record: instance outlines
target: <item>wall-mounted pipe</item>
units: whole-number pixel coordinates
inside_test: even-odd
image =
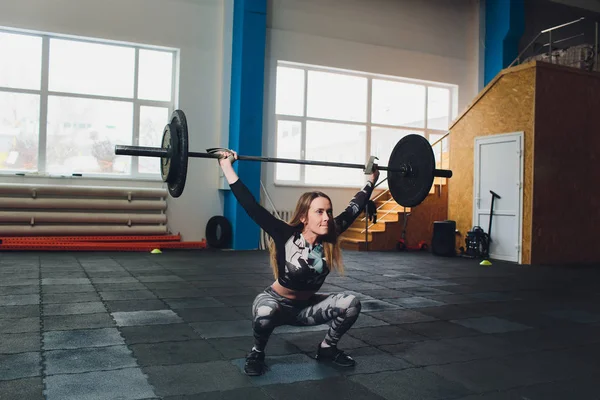
[[[25,184],[0,184],[0,195],[21,195],[31,197],[37,197],[47,195],[80,196],[112,197],[137,198],[166,198],[168,194],[166,189],[127,188],[119,187],[85,186],[68,186]]]
[[[127,226],[112,226],[108,225],[104,226],[84,225],[75,226],[61,225],[39,225],[35,226],[17,225],[0,225],[0,236],[23,236],[46,235],[58,235],[62,236],[75,235],[160,235],[169,233],[165,225],[147,226],[141,225],[129,227]]]
[[[168,193],[166,189],[157,189],[95,186],[66,186],[38,184],[0,184],[0,236],[45,236],[108,235],[163,235],[168,233],[166,210]]]
[[[25,198],[0,198],[0,208],[35,209],[91,209],[96,210],[100,209],[113,210],[166,210],[167,206],[166,200],[131,200],[133,201],[114,199],[107,200],[97,199],[41,198],[43,199]]]
[[[146,214],[124,213],[100,213],[78,212],[49,212],[27,211],[0,211],[0,223],[13,222],[23,222],[36,224],[49,222],[54,223],[122,223],[127,224],[130,220],[132,224],[165,224],[167,220],[166,214]]]

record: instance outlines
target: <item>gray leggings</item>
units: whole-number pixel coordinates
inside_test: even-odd
[[[320,325],[332,321],[325,338],[326,343],[332,346],[337,345],[343,334],[347,332],[357,319],[361,309],[360,301],[353,295],[348,293],[326,294],[317,293],[307,300],[294,300],[283,297],[276,292],[270,286],[256,297],[253,303],[253,330],[255,341],[255,348],[260,351],[264,351],[269,338],[275,327],[283,325],[303,326]]]

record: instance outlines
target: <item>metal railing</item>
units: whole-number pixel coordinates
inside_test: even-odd
[[[367,251],[368,249],[368,230],[373,226],[377,224],[373,223],[369,224],[367,222],[364,229],[359,233],[365,233],[365,241],[367,244]],[[449,131],[431,144],[432,148],[437,145],[442,145],[442,141],[450,135]],[[386,211],[380,218],[378,215],[378,220],[380,220],[393,212],[396,212],[398,208],[403,206],[398,205]],[[376,212],[380,211],[386,204],[390,203],[394,199],[388,199],[379,206],[377,207]],[[383,191],[374,198],[373,201],[377,201],[381,197],[389,192],[389,189]],[[375,188],[380,185],[387,180],[387,177],[384,179],[375,186]],[[359,221],[367,221],[368,217],[366,215]],[[404,212],[406,212],[406,208],[404,206]]]
[[[565,27],[580,23],[583,21],[587,21],[585,17],[581,17],[581,18],[542,30],[529,42],[507,68],[520,64],[525,59],[530,59],[537,56],[548,54],[549,63],[554,63],[553,51],[560,48],[554,48],[555,45],[562,43],[571,41],[574,39],[586,36],[583,32],[578,34],[572,35],[568,37],[559,39],[553,38],[553,32],[557,31]],[[599,43],[599,22],[594,20],[595,35],[594,33],[593,58],[592,70],[599,70],[599,57],[598,53]],[[534,50],[533,46],[537,43],[539,38],[547,33],[547,42],[540,45],[538,50]],[[528,57],[524,57],[526,53],[532,51],[533,49],[533,54]],[[544,52],[538,54],[539,49],[544,50]],[[584,60],[579,60],[576,62],[580,62]],[[547,48],[547,53],[545,50]]]
[[[263,183],[261,179],[260,181],[261,189],[262,189],[274,212],[274,214],[278,219],[283,220],[283,219],[280,215],[280,214],[277,210],[266,188]]]

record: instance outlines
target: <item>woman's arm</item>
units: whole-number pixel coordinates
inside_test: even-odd
[[[351,226],[355,220],[365,208],[375,186],[380,174],[376,167],[364,187],[357,193],[355,195],[344,211],[334,218],[338,236]]]
[[[285,222],[276,217],[258,203],[252,194],[243,182],[239,178],[237,174],[233,168],[232,164],[237,158],[237,153],[231,150],[217,153],[223,156],[219,159],[219,163],[234,195],[250,217],[268,234],[275,240],[280,236],[285,234],[291,227]]]

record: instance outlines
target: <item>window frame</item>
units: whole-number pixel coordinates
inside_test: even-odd
[[[278,139],[278,127],[280,121],[290,121],[299,122],[301,127],[301,159],[305,160],[306,150],[306,126],[309,121],[365,126],[365,154],[364,163],[368,160],[371,154],[372,128],[379,128],[411,131],[422,134],[429,141],[430,134],[445,135],[449,130],[444,130],[428,128],[428,107],[429,87],[449,89],[448,115],[449,125],[456,116],[456,109],[455,105],[459,86],[451,84],[370,73],[355,71],[277,60],[275,64],[275,73],[273,79],[274,87],[272,91],[274,100],[272,103],[273,129],[270,129],[274,144],[275,157],[277,157]],[[308,71],[326,72],[359,77],[367,79],[366,123],[334,119],[307,117],[308,101]],[[424,108],[425,113],[424,128],[418,128],[399,125],[380,124],[372,122],[373,79],[423,85],[425,89]],[[285,67],[299,69],[304,71],[303,112],[302,116],[283,114],[276,113],[277,71],[278,67]],[[306,182],[305,165],[300,165],[300,180],[287,180],[277,179],[277,165],[276,163],[273,175],[275,186],[290,187],[320,187],[355,188],[359,186],[337,185],[333,183],[321,184]],[[388,166],[388,160],[379,159],[378,163],[383,166]],[[385,183],[381,186],[388,187]]]
[[[0,33],[41,37],[42,47],[40,89],[24,89],[0,86],[0,93],[34,94],[39,96],[38,160],[36,170],[30,171],[4,169],[0,171],[0,176],[11,176],[18,175],[53,178],[66,176],[62,174],[51,174],[46,171],[47,123],[48,111],[48,101],[51,96],[111,101],[133,104],[131,145],[138,146],[140,137],[140,109],[145,106],[167,108],[169,116],[176,109],[177,103],[180,49],[162,46],[158,46],[89,37],[82,37],[56,33],[34,31],[10,28],[0,26]],[[51,39],[56,39],[131,48],[135,50],[134,60],[133,97],[122,97],[53,91],[49,90],[49,77],[50,43]],[[171,97],[169,101],[147,100],[138,98],[139,70],[139,58],[140,50],[160,51],[172,53],[173,57],[171,80]],[[88,172],[80,174],[74,171],[67,176],[79,176],[92,179],[138,181],[153,181],[162,182],[160,170],[155,173],[139,173],[139,156],[131,156],[130,172],[126,174]],[[166,125],[170,121],[164,121]]]

